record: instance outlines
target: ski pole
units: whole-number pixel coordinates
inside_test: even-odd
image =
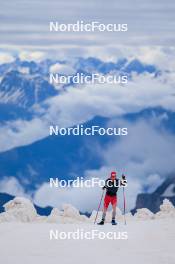
[[[97,211],[96,216],[94,222],[95,225],[96,221],[96,220],[98,216],[99,210],[101,206],[101,203],[103,198],[104,192],[106,190],[103,190],[100,201]]]
[[[123,208],[124,218],[124,222],[126,226],[126,214],[125,216],[126,210],[126,200],[124,188],[123,186]]]

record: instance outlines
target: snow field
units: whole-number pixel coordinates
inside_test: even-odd
[[[54,207],[49,217],[38,216],[32,203],[26,198],[17,197],[13,200],[4,205],[5,212],[0,214],[0,247],[1,251],[0,258],[0,263],[7,264],[55,264],[59,263],[64,264],[70,264],[82,262],[85,264],[94,263],[107,264],[105,263],[138,264],[175,264],[175,258],[174,251],[175,229],[174,221],[175,215],[175,208],[168,200],[164,200],[159,212],[154,214],[145,208],[137,210],[137,212],[133,217],[130,213],[126,215],[127,225],[124,225],[121,211],[117,208],[117,216],[118,226],[113,226],[109,223],[111,220],[111,212],[108,212],[105,226],[99,226],[93,224],[96,213],[96,211],[93,212],[90,218],[80,215],[78,210],[72,206],[68,204],[63,205],[63,212]],[[111,232],[120,233],[126,232],[128,239],[100,239],[97,237],[94,239],[61,239],[59,238],[50,240],[50,230],[66,234],[79,231],[84,232],[94,232],[92,231],[107,233]],[[99,212],[98,220],[100,220],[102,212]]]

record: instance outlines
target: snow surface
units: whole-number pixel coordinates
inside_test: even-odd
[[[65,264],[83,263],[85,264],[94,263],[107,264],[105,263],[137,264],[175,264],[174,246],[175,232],[174,219],[158,219],[155,221],[150,220],[146,221],[132,221],[125,226],[122,223],[117,226],[112,226],[111,224],[107,224],[102,227],[87,223],[79,224],[67,224],[23,223],[0,223],[0,246],[1,250],[0,259],[0,263],[7,264],[38,264],[56,264],[60,263]],[[75,231],[80,227],[87,231],[94,229],[107,232],[108,231],[128,231],[128,240],[72,240],[49,240],[49,233],[51,229],[56,229],[59,231]]]
[[[158,213],[154,214],[145,208],[139,209],[135,215],[126,214],[127,225],[124,225],[124,219],[120,210],[117,208],[117,216],[118,226],[113,226],[108,222],[103,226],[93,225],[96,211],[93,212],[90,218],[80,215],[78,210],[70,204],[63,204],[63,211],[59,211],[56,207],[52,210],[51,214],[47,217],[37,215],[36,211],[32,203],[27,199],[18,197],[4,205],[5,212],[0,214],[0,263],[7,264],[48,264],[55,264],[59,263],[64,264],[71,264],[83,262],[83,264],[96,263],[104,264],[102,263],[141,264],[175,264],[174,246],[175,234],[175,207],[166,199],[165,199]],[[50,229],[59,232],[70,232],[80,230],[84,232],[95,230],[102,232],[127,232],[128,239],[124,240],[105,239],[101,240],[97,238],[93,240],[81,239],[50,240]],[[107,222],[111,221],[111,212],[107,213]],[[98,220],[101,220],[101,212],[99,212]]]

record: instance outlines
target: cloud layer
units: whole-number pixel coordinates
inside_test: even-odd
[[[114,42],[120,45],[164,45],[169,46],[174,45],[175,40],[174,37],[175,20],[174,16],[175,8],[175,4],[173,0],[164,1],[160,0],[153,1],[149,0],[145,2],[137,0],[130,1],[128,0],[113,0],[109,3],[105,1],[91,0],[87,2],[79,0],[69,1],[58,1],[54,0],[51,4],[48,0],[43,1],[39,0],[38,1],[32,0],[30,2],[17,0],[14,0],[13,3],[9,2],[1,4],[0,16],[1,30],[0,28],[1,40],[1,47],[6,48],[15,48],[19,49],[29,47],[32,49],[37,47],[51,49],[54,45],[56,49],[61,49],[66,47],[73,52],[78,48],[90,46],[107,46]],[[49,32],[49,21],[57,21],[61,23],[74,23],[78,20],[87,22],[95,20],[104,23],[128,23],[129,31],[123,34],[117,33],[83,33],[53,33]]]
[[[166,131],[160,131],[160,127],[161,123],[155,125],[154,120],[146,121],[139,121],[133,124],[131,123],[127,123],[123,120],[120,120],[122,126],[123,122],[127,125],[129,133],[127,138],[123,138],[119,141],[117,140],[111,143],[105,148],[100,149],[103,157],[104,165],[98,170],[91,170],[87,171],[83,174],[78,175],[79,177],[83,177],[87,179],[94,177],[98,177],[104,179],[109,177],[109,172],[115,170],[119,173],[119,178],[123,172],[127,176],[128,182],[128,188],[126,188],[127,206],[127,210],[134,209],[137,194],[145,191],[150,192],[154,191],[157,186],[159,186],[166,177],[175,170],[175,163],[174,165],[175,155],[174,151],[175,145],[174,136]],[[93,188],[87,188],[51,189],[48,184],[44,183],[36,192],[34,198],[36,203],[43,205],[51,204],[54,206],[61,208],[61,204],[67,201],[75,206],[82,211],[92,211],[97,205],[102,191],[99,187]],[[120,208],[122,208],[123,202],[122,192],[120,189],[118,199]],[[93,151],[97,151],[93,147],[92,145]],[[97,150],[99,151],[100,145]]]
[[[0,128],[0,150],[4,151],[18,146],[27,145],[49,135],[49,124],[56,124],[67,127],[87,121],[98,115],[111,118],[113,122],[127,126],[129,131],[128,136],[118,142],[114,142],[101,150],[102,157],[104,161],[104,166],[98,170],[84,172],[82,176],[90,178],[99,176],[105,178],[111,170],[117,169],[120,174],[124,172],[128,176],[129,186],[127,193],[127,205],[129,209],[133,208],[135,203],[136,195],[145,189],[151,192],[161,183],[165,176],[175,170],[174,163],[175,157],[174,152],[175,146],[174,135],[162,129],[161,124],[162,120],[168,118],[165,114],[158,117],[154,116],[148,121],[143,120],[138,122],[128,123],[122,119],[123,114],[136,113],[149,107],[162,107],[167,110],[175,111],[175,95],[174,84],[175,76],[173,55],[174,57],[174,49],[170,48],[163,51],[158,47],[154,49],[142,48],[138,54],[139,58],[145,62],[150,63],[157,61],[158,67],[162,73],[156,77],[154,75],[146,73],[138,75],[133,72],[132,79],[126,86],[114,85],[92,85],[71,87],[45,103],[49,109],[45,112],[44,108],[35,109],[36,113],[43,113],[43,115],[30,121],[18,120],[12,122],[8,122]],[[34,198],[35,202],[41,205],[51,205],[60,207],[63,202],[70,202],[82,211],[90,211],[96,208],[101,193],[101,189],[74,189],[57,191],[50,190],[49,186],[46,183],[39,187],[35,194]],[[14,189],[13,194],[23,195],[23,189],[15,179],[13,177],[8,181],[4,181],[0,183],[0,189],[10,193]],[[31,56],[30,52],[22,55],[28,60],[40,60],[46,55],[35,53]],[[3,61],[11,61],[14,57],[3,56]],[[120,192],[119,201],[120,208],[122,205],[122,197]],[[61,70],[72,70],[68,67]],[[61,66],[56,64],[56,68]]]
[[[82,86],[72,87],[51,99],[46,102],[48,109],[43,116],[39,118],[35,118],[30,121],[16,120],[18,121],[8,122],[0,128],[1,137],[0,140],[0,151],[4,151],[21,145],[26,145],[43,138],[49,135],[49,124],[56,124],[65,127],[71,126],[85,122],[96,116],[111,117],[120,116],[129,113],[135,113],[150,107],[162,107],[165,109],[173,111],[175,110],[174,85],[173,85],[175,76],[173,72],[166,73],[156,78],[150,74],[133,75],[132,81],[131,79],[126,86],[116,85],[101,84]],[[45,110],[37,108],[36,112],[43,113]]]

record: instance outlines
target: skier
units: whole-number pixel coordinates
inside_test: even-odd
[[[112,205],[112,222],[111,220],[112,225],[116,225],[117,224],[115,220],[116,213],[117,199],[117,193],[119,186],[126,186],[127,181],[124,175],[122,175],[122,181],[118,179],[117,178],[117,173],[113,171],[112,173],[111,171],[111,177],[106,180],[105,182],[105,186],[102,188],[103,190],[106,189],[106,194],[104,200],[104,204],[102,218],[101,222],[97,223],[100,225],[104,225],[106,214],[108,207],[111,202]]]

